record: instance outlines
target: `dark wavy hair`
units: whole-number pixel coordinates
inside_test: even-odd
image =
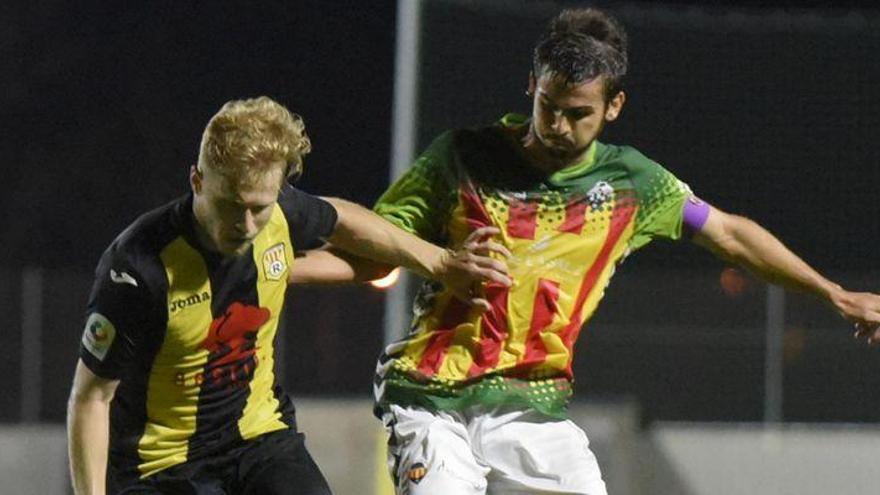
[[[563,77],[567,83],[576,84],[592,80],[599,76],[605,76],[605,96],[608,101],[621,90],[628,64],[627,49],[627,35],[622,25],[612,16],[600,10],[592,8],[564,10],[551,20],[536,44],[533,55],[533,71],[536,78],[549,74]]]

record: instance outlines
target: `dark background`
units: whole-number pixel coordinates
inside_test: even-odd
[[[388,183],[396,5],[395,1],[151,2],[122,6],[54,1],[5,3],[0,9],[0,241],[0,308],[7,314],[0,372],[10,380],[0,400],[0,420],[13,421],[19,416],[20,268],[42,266],[46,278],[42,418],[61,421],[91,272],[105,246],[138,215],[187,191],[187,168],[195,161],[202,127],[226,100],[267,94],[303,116],[313,144],[301,188],[371,204]],[[858,2],[680,2],[659,7],[656,2],[598,2],[619,15],[631,34],[629,96],[622,118],[608,130],[605,141],[631,144],[667,166],[711,203],[764,224],[821,271],[857,289],[878,290],[880,215],[877,131],[880,127],[880,11],[857,9]],[[764,287],[749,278],[742,293],[732,297],[718,288],[719,261],[691,246],[656,243],[626,262],[580,344],[576,366],[579,397],[597,399],[636,396],[648,419],[759,420],[763,411]],[[425,9],[420,70],[418,149],[445,127],[487,124],[507,111],[529,111],[524,93],[532,44],[546,19],[567,2],[459,1],[431,0]],[[296,394],[369,395],[373,361],[381,348],[382,294],[366,288],[296,289],[292,291],[284,342],[285,380]],[[802,421],[874,421],[880,413],[880,355],[849,340],[847,326],[811,299],[790,298],[786,334],[786,419]]]

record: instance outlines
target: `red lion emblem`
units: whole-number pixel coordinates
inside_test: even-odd
[[[269,320],[271,314],[269,310],[261,307],[244,305],[239,302],[233,302],[226,310],[224,314],[212,321],[208,334],[201,347],[211,352],[205,368],[204,379],[205,383],[219,387],[237,382],[246,383],[252,376],[257,364],[256,341],[258,329]]]

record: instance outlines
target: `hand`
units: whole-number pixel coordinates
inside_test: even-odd
[[[493,282],[508,287],[512,284],[505,262],[492,257],[493,253],[506,258],[511,256],[510,250],[489,238],[501,232],[497,227],[481,227],[470,234],[458,249],[445,251],[438,272],[438,278],[455,296],[482,311],[488,311],[491,307],[489,301],[480,295],[479,286],[485,282]]]
[[[859,293],[851,292],[840,289],[832,298],[832,302],[842,317],[855,324],[854,338],[859,339],[865,339],[870,346],[880,344],[880,295],[865,292]]]

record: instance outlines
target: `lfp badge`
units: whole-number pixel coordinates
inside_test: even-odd
[[[262,258],[264,271],[266,278],[270,280],[280,280],[286,271],[287,267],[284,250],[284,243],[280,243],[267,249],[264,253]]]

